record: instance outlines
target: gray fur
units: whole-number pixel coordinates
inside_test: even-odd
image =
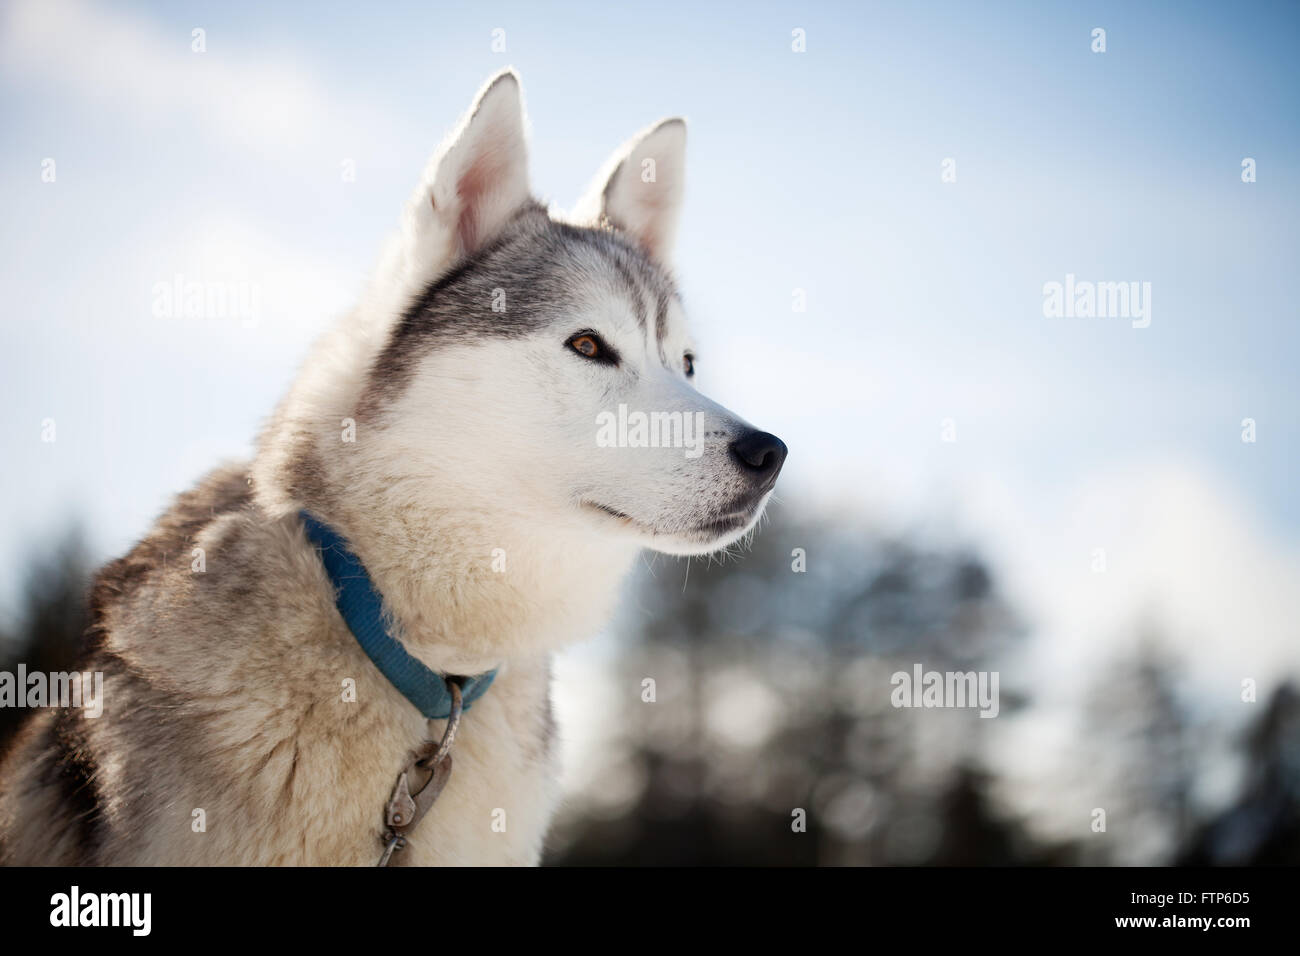
[[[648,324],[647,300],[656,303],[656,336],[661,345],[667,331],[667,302],[678,295],[670,275],[635,245],[608,227],[580,227],[552,219],[541,205],[533,202],[519,212],[496,239],[434,280],[400,317],[370,372],[367,385],[356,410],[359,420],[372,420],[392,396],[401,390],[427,351],[449,343],[526,336],[550,326],[589,291],[589,283],[614,282],[633,307],[642,329]],[[505,293],[506,311],[493,311],[492,304],[498,289]]]

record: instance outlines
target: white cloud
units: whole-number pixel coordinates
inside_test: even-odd
[[[1027,607],[1044,635],[1045,679],[1073,684],[1072,669],[1122,648],[1145,617],[1166,634],[1170,649],[1185,661],[1189,678],[1207,690],[1221,691],[1252,675],[1264,683],[1300,674],[1296,619],[1300,604],[1300,552],[1262,524],[1252,504],[1202,466],[1185,460],[1150,460],[1100,468],[1060,491],[1034,494],[1010,489],[1004,482],[990,480],[972,497],[971,508],[999,553],[1017,600]],[[1091,570],[1095,548],[1105,549],[1106,571]]]
[[[314,258],[247,221],[221,216],[187,223],[183,231],[162,237],[152,247],[132,250],[129,264],[124,261],[123,268],[137,269],[140,311],[133,313],[157,335],[160,323],[194,323],[201,328],[208,326],[268,345],[287,346],[296,353],[332,320],[354,305],[360,293],[366,264],[330,262]],[[232,298],[246,288],[253,290],[251,322],[243,314],[227,318],[215,314],[199,318],[157,318],[148,310],[156,284],[174,286],[177,276],[206,288],[233,289]],[[237,329],[251,330],[247,336]]]
[[[212,139],[270,153],[307,144],[320,131],[331,129],[331,99],[306,65],[282,54],[271,59],[240,58],[222,48],[218,37],[209,37],[208,53],[192,53],[189,31],[169,33],[147,19],[119,9],[110,10],[84,0],[23,0],[5,5],[3,26],[0,30],[0,62],[13,81],[78,97],[154,128],[186,115],[210,130]]]

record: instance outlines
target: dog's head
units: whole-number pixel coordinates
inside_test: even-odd
[[[682,554],[706,553],[735,541],[757,522],[787,455],[784,443],[700,394],[694,375],[708,365],[696,352],[667,263],[683,189],[685,124],[676,118],[657,123],[617,152],[569,221],[553,218],[529,193],[521,95],[515,74],[506,71],[490,81],[434,160],[406,210],[401,248],[409,294],[367,374],[358,405],[358,423],[372,429],[369,448],[414,489],[427,480],[465,507],[494,508],[539,522],[632,540],[659,551]]]

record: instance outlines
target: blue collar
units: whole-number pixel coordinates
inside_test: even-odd
[[[336,606],[360,646],[385,677],[428,719],[443,719],[450,716],[452,700],[444,678],[407,652],[400,642],[390,634],[384,622],[382,600],[360,560],[350,551],[342,537],[330,527],[320,522],[305,510],[301,515],[308,536],[320,553],[325,569],[336,591]],[[462,705],[465,710],[487,690],[497,673],[493,670],[480,675],[458,679],[462,689]]]

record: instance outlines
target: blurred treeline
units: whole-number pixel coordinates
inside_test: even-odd
[[[1038,780],[1003,780],[988,746],[1004,720],[1039,720],[1033,688],[1013,683],[1008,665],[1026,639],[1024,624],[999,593],[996,574],[974,550],[874,534],[869,528],[794,515],[780,509],[745,552],[709,562],[654,559],[623,619],[610,708],[602,715],[598,772],[567,799],[549,840],[548,864],[806,865],[1211,864],[1300,864],[1300,694],[1287,683],[1256,704],[1256,717],[1226,736],[1227,756],[1206,742],[1222,738],[1205,705],[1185,693],[1175,658],[1150,624],[1136,630],[1127,654],[1090,676],[1076,781],[1046,773]],[[0,627],[0,670],[69,670],[86,629],[89,565],[81,535],[73,533],[30,564],[21,606]],[[970,710],[899,709],[890,704],[890,675],[919,663],[928,671],[1000,671],[1000,714],[989,720]],[[1046,838],[1017,809],[1016,788],[1033,788],[1031,804],[1057,806],[1078,823]],[[1088,811],[1073,792],[1082,780],[1106,791],[1107,833],[1092,833]],[[1207,803],[1202,793],[1229,757],[1238,769],[1227,797]],[[0,708],[0,754],[27,711]],[[792,826],[797,810],[807,822],[803,833]]]
[[[1207,702],[1192,697],[1179,676],[1176,636],[1138,625],[1124,655],[1081,677],[1088,688],[1079,739],[1065,761],[1075,776],[1045,769],[1040,778],[1005,780],[987,754],[1005,721],[1044,721],[1033,687],[1015,683],[1026,626],[999,593],[997,575],[974,549],[928,543],[919,536],[882,536],[853,523],[823,521],[779,508],[748,551],[718,563],[655,561],[619,634],[626,644],[617,669],[622,691],[601,722],[607,729],[601,752],[607,770],[577,788],[552,833],[547,863],[556,864],[742,864],[765,865],[1251,864],[1300,863],[1300,697],[1289,683],[1254,705],[1245,731],[1214,728]],[[1001,714],[985,720],[974,710],[901,709],[890,704],[890,675],[921,663],[926,671],[1000,671]],[[1028,804],[1064,822],[1044,837],[1017,808]],[[1229,764],[1237,771],[1227,801],[1205,801],[1206,782],[1221,781]],[[1106,832],[1093,832],[1091,809],[1106,809]],[[792,827],[796,808],[806,812],[806,833]],[[654,679],[655,702],[641,697],[645,679]]]

